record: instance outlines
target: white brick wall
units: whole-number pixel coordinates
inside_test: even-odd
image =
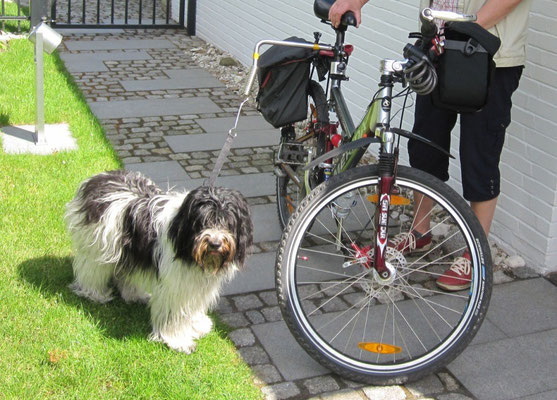
[[[507,131],[506,143],[501,162],[502,176],[502,193],[490,236],[511,253],[523,256],[530,266],[542,272],[557,271],[557,0],[534,0],[531,12],[527,65],[518,91],[513,98],[513,122]],[[313,0],[283,0],[279,2],[271,0],[198,0],[197,33],[200,37],[231,53],[246,65],[250,64],[254,44],[261,39],[281,39],[294,35],[312,39],[312,31],[324,31],[323,42],[330,42],[333,37],[330,28],[320,23],[313,13]],[[382,0],[372,1],[364,8],[362,26],[358,29],[349,29],[346,40],[355,45],[356,49],[350,63],[349,72],[351,80],[344,85],[344,93],[355,120],[361,118],[371,96],[377,89],[377,67],[380,58],[399,58],[408,32],[417,29],[418,0]],[[460,191],[460,177],[458,161],[451,164],[451,185]],[[455,129],[451,153],[458,154],[458,129]],[[411,109],[406,112],[405,127],[409,128],[413,119]]]

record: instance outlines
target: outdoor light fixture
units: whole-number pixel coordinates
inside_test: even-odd
[[[37,39],[42,36],[43,51],[50,55],[61,43],[62,39],[62,35],[61,35],[46,24],[46,22],[42,21],[37,26],[33,28],[29,35],[28,39],[33,43],[37,44]]]
[[[46,140],[44,132],[45,119],[44,116],[44,66],[43,51],[50,54],[61,44],[62,36],[47,25],[44,20],[34,26],[28,38],[31,42],[35,44],[36,98],[36,111],[35,138],[35,144],[45,144]]]

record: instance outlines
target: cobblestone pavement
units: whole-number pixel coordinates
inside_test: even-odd
[[[59,52],[92,109],[98,116],[109,140],[127,168],[134,168],[151,175],[160,184],[181,184],[185,181],[198,182],[209,176],[224,139],[220,128],[211,128],[208,122],[220,122],[229,128],[241,99],[236,93],[205,74],[191,57],[191,50],[205,45],[200,39],[187,37],[184,32],[164,30],[121,30],[91,34],[66,31],[64,45]],[[243,358],[251,367],[265,397],[269,399],[302,399],[311,398],[343,400],[360,399],[418,399],[463,400],[490,395],[472,393],[480,385],[457,365],[412,384],[387,387],[366,386],[345,380],[315,364],[296,344],[283,323],[273,287],[274,256],[280,236],[275,208],[273,168],[273,139],[263,141],[261,133],[252,137],[248,131],[249,145],[233,149],[220,175],[225,179],[242,177],[244,188],[256,179],[264,183],[247,196],[253,212],[257,240],[252,258],[253,277],[271,277],[246,288],[233,281],[222,298],[216,311],[222,320],[232,328],[230,338]],[[526,281],[537,285],[535,291],[545,298],[557,299],[557,294],[545,285],[547,281],[539,278]],[[501,296],[517,292],[515,278],[499,271],[495,281],[509,288]],[[292,358],[290,366],[280,362],[277,351],[296,351],[301,361]],[[258,114],[252,105],[243,109],[243,117],[255,118]],[[298,362],[308,364],[303,374],[293,376]],[[168,107],[183,100],[184,109],[174,112],[169,111]],[[523,268],[519,278],[537,278],[529,269]],[[500,306],[495,298],[494,312],[506,313],[504,300]],[[269,345],[267,332],[275,332],[280,340]],[[557,307],[548,305],[547,313],[538,316],[542,318],[557,311]],[[557,332],[557,323],[547,323],[544,329]],[[348,291],[340,301],[347,308],[350,300]],[[181,79],[188,73],[195,73],[198,79]],[[196,103],[207,105],[192,112]],[[504,337],[510,340],[516,338],[508,332]],[[483,358],[490,351],[482,350]]]

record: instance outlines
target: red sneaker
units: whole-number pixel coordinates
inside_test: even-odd
[[[443,275],[438,278],[436,282],[439,287],[447,291],[458,291],[469,288],[471,284],[471,258],[469,252],[465,251],[461,257],[457,257],[448,270]]]
[[[396,235],[389,241],[388,246],[397,250],[404,255],[412,253],[422,253],[428,251],[432,246],[432,239],[431,234],[421,235],[414,231],[409,232],[401,233]]]

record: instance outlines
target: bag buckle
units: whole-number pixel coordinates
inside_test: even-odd
[[[476,53],[478,49],[479,45],[479,43],[472,38],[469,38],[464,47],[463,51],[466,56],[470,56]]]

